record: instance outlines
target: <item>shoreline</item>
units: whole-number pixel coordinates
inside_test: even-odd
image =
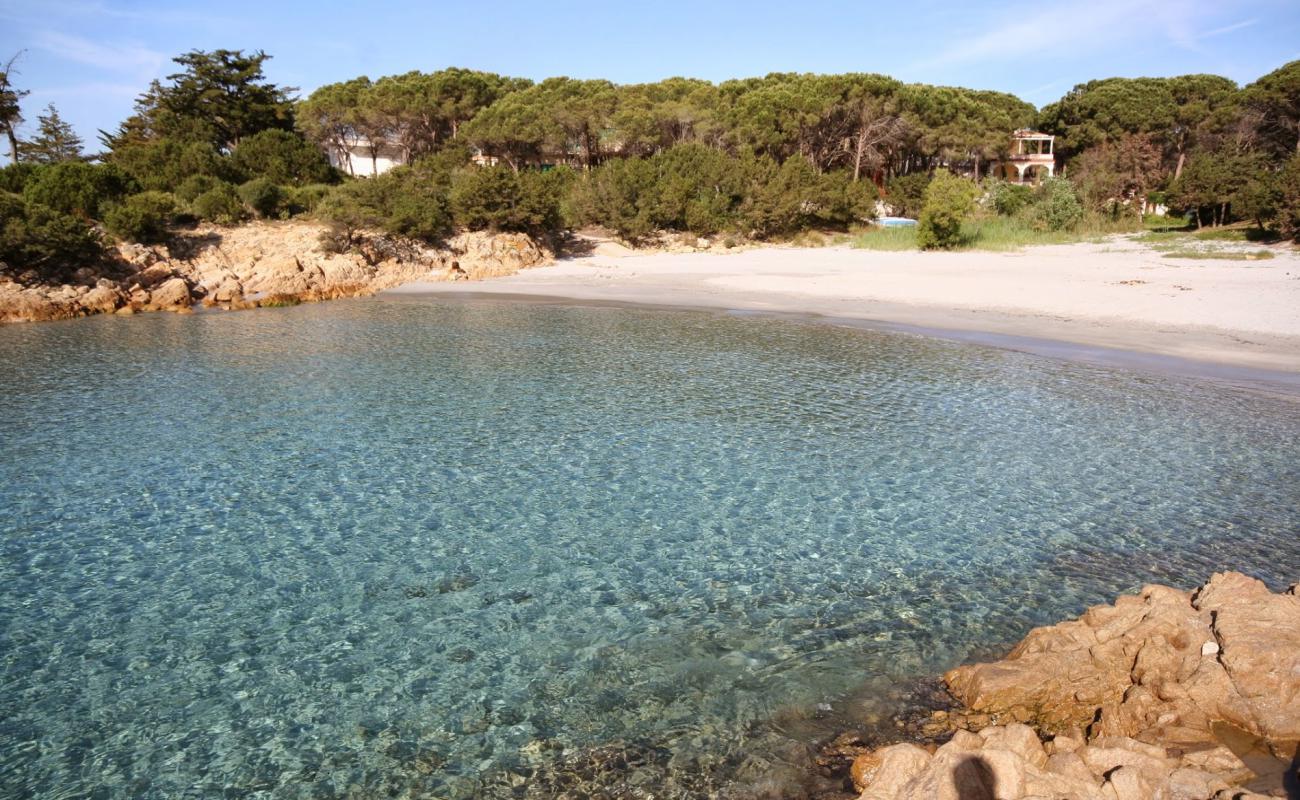
[[[1285,399],[1300,401],[1300,371],[1253,366],[1228,359],[1212,360],[1191,358],[1134,347],[1124,348],[1049,336],[999,331],[994,324],[981,328],[947,326],[942,319],[931,319],[932,308],[918,307],[912,320],[905,319],[906,309],[890,318],[828,314],[812,310],[760,309],[719,304],[699,304],[642,298],[631,300],[548,293],[530,293],[484,289],[482,284],[458,284],[417,282],[379,292],[378,298],[390,301],[416,301],[431,297],[464,302],[547,304],[574,307],[620,308],[754,316],[880,332],[905,334],[1013,351],[1064,361],[1210,381],[1245,390],[1268,393]],[[1010,315],[999,320],[984,314],[981,319],[1008,323],[1014,329],[1020,320]]]
[[[569,258],[488,281],[412,282],[382,292],[383,297],[428,296],[670,308],[789,317],[963,341],[1109,366],[1126,367],[1252,384],[1292,394],[1300,392],[1300,254],[1284,248],[1268,261],[1183,261],[1167,258],[1125,238],[1102,243],[1048,246],[1007,253],[968,252],[958,253],[883,252],[851,249],[766,247],[734,253],[676,253],[595,255]]]

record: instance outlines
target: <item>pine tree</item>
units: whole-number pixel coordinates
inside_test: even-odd
[[[71,125],[62,119],[54,105],[49,104],[45,114],[38,115],[38,134],[32,139],[22,143],[20,149],[24,160],[39,163],[49,164],[82,159],[83,141],[75,132]]]
[[[18,126],[23,120],[20,108],[20,102],[29,92],[14,88],[11,82],[11,76],[14,72],[13,67],[22,52],[12,56],[0,71],[0,132],[4,133],[8,141],[11,164],[19,160],[19,149],[16,131]]]

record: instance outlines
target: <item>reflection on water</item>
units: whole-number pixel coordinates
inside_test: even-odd
[[[907,336],[689,313],[365,300],[255,312],[90,320],[0,329],[0,794],[42,797],[465,797],[562,788],[577,780],[609,780],[616,795],[654,788],[699,794],[779,780],[818,718],[872,714],[860,687],[926,674],[1148,580],[1192,586],[1216,569],[1239,568],[1280,587],[1300,572],[1300,466],[1291,447],[1300,437],[1296,406],[1230,390]]]

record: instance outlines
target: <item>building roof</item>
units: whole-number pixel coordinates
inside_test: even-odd
[[[1014,139],[1054,139],[1053,135],[1028,129],[1016,129],[1012,135]]]

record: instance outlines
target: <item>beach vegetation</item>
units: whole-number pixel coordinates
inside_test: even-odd
[[[96,229],[80,217],[8,192],[0,192],[0,272],[20,282],[29,282],[28,275],[34,276],[37,281],[58,282],[68,279],[77,269],[97,262],[103,254],[102,242]]]
[[[267,177],[259,177],[244,183],[238,187],[238,194],[243,203],[261,219],[274,219],[278,217],[286,199],[285,191],[271,179]]]
[[[23,194],[30,202],[45,206],[56,211],[89,220],[99,218],[101,209],[118,200],[134,188],[130,177],[114,165],[95,164],[73,161],[45,166],[33,173],[23,188]]]
[[[110,206],[104,216],[104,227],[113,235],[124,240],[147,243],[161,241],[166,235],[168,226],[173,222],[180,207],[173,194],[151,190],[131,195],[121,202]]]
[[[917,245],[922,249],[951,249],[961,241],[962,224],[975,209],[979,189],[975,184],[947,171],[938,171],[927,187],[917,226]]]
[[[195,198],[191,205],[194,215],[205,221],[221,224],[234,224],[247,218],[248,213],[236,187],[226,182],[219,182]]]

